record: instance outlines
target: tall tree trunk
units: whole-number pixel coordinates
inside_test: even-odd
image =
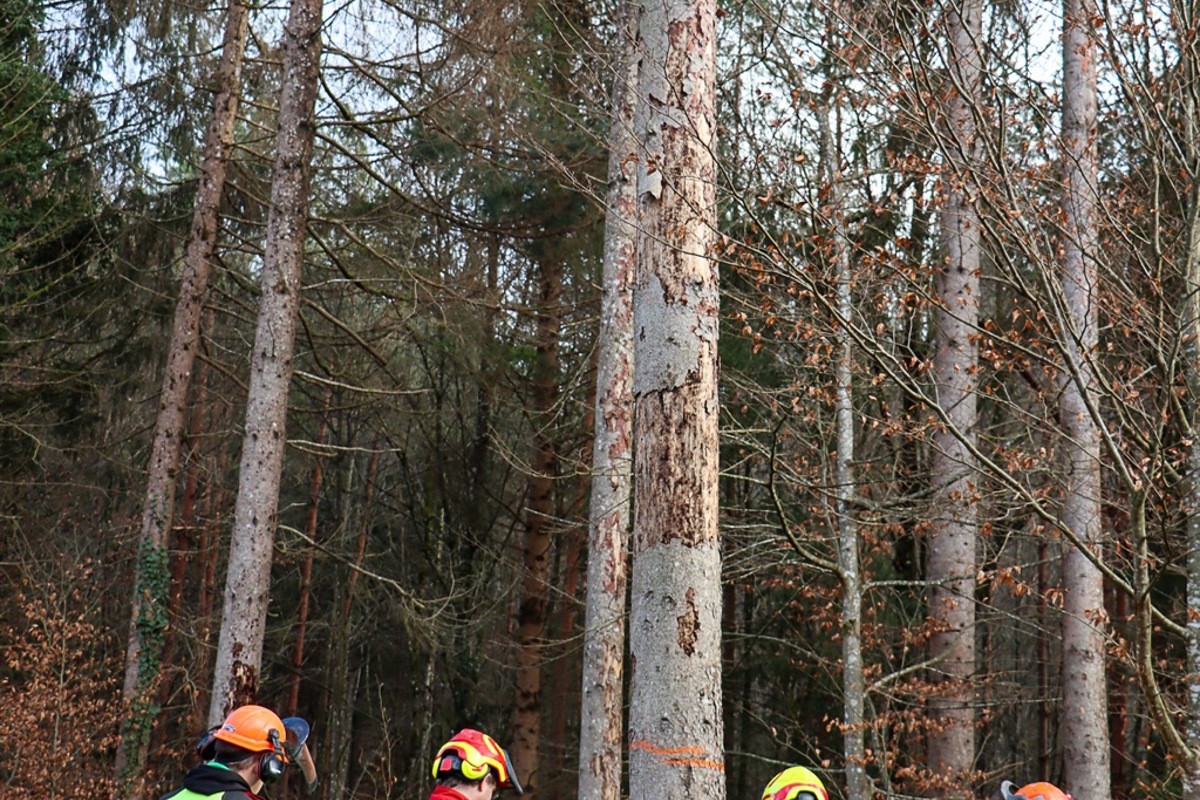
[[[301,678],[305,657],[305,650],[315,548],[314,544],[306,543],[301,568],[298,594],[296,628],[291,657],[292,674],[289,679],[289,688],[285,709],[287,715],[296,715],[298,711]],[[326,444],[330,407],[332,399],[332,387],[327,387],[324,397],[322,414],[318,427],[316,439],[318,451],[314,459],[309,491],[309,504],[305,525],[305,534],[311,543],[316,541],[321,493],[324,476],[323,457],[319,451]]]
[[[166,536],[172,521],[176,478],[179,466],[187,400],[199,337],[203,298],[207,291],[218,226],[218,214],[239,103],[242,68],[248,23],[248,7],[239,0],[231,0],[227,15],[213,114],[208,131],[160,398],[139,537],[137,566],[126,655],[123,695],[127,708],[123,730],[123,743],[114,763],[118,776],[136,782],[145,764],[151,728],[158,710],[153,693],[159,670],[166,616],[167,588]]]
[[[716,244],[715,1],[667,0],[640,6],[638,37],[641,62],[635,130],[642,136],[643,158],[637,175],[640,216],[637,275],[634,294],[635,375],[634,384],[636,458],[632,477],[637,507],[633,531],[630,629],[629,800],[693,797],[722,800],[725,796],[721,675],[721,565],[718,518],[718,370],[719,302],[713,249]]]
[[[1061,522],[1098,556],[1102,556],[1100,449],[1100,431],[1092,413],[1097,397],[1093,365],[1098,339],[1096,192],[1097,170],[1096,147],[1097,82],[1092,22],[1098,12],[1092,0],[1063,0],[1063,153],[1064,183],[1063,288],[1068,319],[1066,346],[1077,380],[1067,380],[1062,396],[1062,422],[1068,461]],[[1111,797],[1110,753],[1106,695],[1103,575],[1086,554],[1068,543],[1063,554],[1063,728],[1065,789],[1075,797]]]
[[[977,511],[972,484],[976,479],[976,464],[967,444],[957,437],[974,440],[977,419],[975,386],[980,258],[980,222],[971,196],[979,165],[977,137],[974,115],[980,92],[982,19],[981,0],[954,0],[946,6],[945,17],[949,47],[944,144],[943,206],[940,219],[944,264],[936,279],[940,303],[935,312],[937,338],[934,367],[938,404],[954,430],[941,429],[935,433],[932,466],[935,511],[929,542],[930,621],[934,629],[929,646],[935,690],[930,700],[929,766],[942,782],[935,790],[969,796],[970,785],[961,778],[974,767],[974,723],[972,677],[975,670],[975,600]]]
[[[185,462],[187,466],[175,535],[175,541],[170,560],[170,588],[167,606],[167,623],[162,654],[162,663],[165,669],[174,663],[179,639],[179,613],[182,605],[187,569],[196,554],[197,539],[193,534],[199,529],[196,523],[196,505],[201,486],[202,460],[199,443],[205,427],[207,401],[208,363],[202,359],[196,374],[193,410],[189,418]],[[160,709],[169,702],[171,692],[176,684],[168,675],[160,675],[156,704]],[[150,752],[156,752],[167,740],[169,726],[161,719],[155,727],[150,746]],[[205,315],[205,327],[210,327],[214,317],[210,308]]]
[[[614,121],[611,130],[596,384],[589,520],[579,759],[578,800],[619,800],[622,780],[623,691],[632,426],[633,334],[632,289],[637,266],[635,221],[637,143],[632,125],[637,99],[637,59],[634,45],[636,13],[630,0],[620,3],[618,65],[613,88]]]
[[[1191,185],[1185,274],[1186,286],[1183,306],[1180,313],[1182,333],[1187,343],[1188,385],[1191,404],[1189,471],[1187,490],[1187,608],[1186,632],[1187,672],[1193,676],[1200,675],[1200,44],[1195,35],[1196,26],[1200,21],[1200,3],[1195,0],[1181,0],[1173,5],[1173,14],[1182,57],[1184,85],[1184,139]],[[1188,683],[1185,724],[1179,753],[1173,753],[1182,766],[1182,800],[1200,800],[1200,682],[1193,677]]]
[[[541,689],[550,553],[554,512],[554,476],[556,453],[553,426],[560,370],[559,347],[561,320],[560,300],[562,276],[562,258],[555,247],[543,248],[539,260],[541,296],[537,313],[535,369],[531,418],[535,427],[531,460],[525,525],[524,568],[518,612],[516,695],[512,755],[527,794],[536,800],[539,781],[539,751],[542,705]]]
[[[286,419],[308,213],[308,180],[315,129],[314,110],[320,63],[321,0],[292,0],[283,43],[283,67],[276,152],[261,283],[262,287],[254,345],[239,480],[209,721],[217,725],[230,707],[253,701],[257,694],[268,599],[280,477],[286,437]]]
[[[840,151],[835,141],[829,105],[820,107],[821,146],[828,203],[827,218],[829,242],[826,253],[835,266],[837,283],[837,335],[839,350],[835,366],[837,410],[836,493],[836,514],[839,542],[838,566],[842,589],[841,639],[842,644],[844,712],[844,754],[847,800],[869,800],[871,789],[867,776],[864,736],[865,681],[862,648],[862,584],[860,566],[858,526],[852,512],[855,489],[853,463],[855,440],[853,398],[853,340],[849,329],[853,313],[851,267],[842,197]]]
[[[363,670],[353,665],[355,619],[354,614],[355,593],[370,531],[381,441],[376,438],[367,466],[362,507],[354,547],[336,620],[332,626],[330,654],[331,669],[329,715],[329,756],[327,797],[334,800],[354,795],[349,787],[354,753],[354,716]],[[349,498],[355,459],[351,458],[347,466],[344,493]],[[348,512],[341,529],[349,530],[350,516]]]
[[[208,505],[207,521],[201,548],[201,582],[196,622],[198,647],[197,656],[190,669],[197,688],[197,694],[193,707],[193,730],[199,730],[208,726],[208,708],[210,697],[208,690],[212,659],[212,631],[217,590],[217,564],[220,551],[221,534],[226,492],[224,477],[228,472],[229,460],[229,437],[222,437],[218,454],[214,466]]]

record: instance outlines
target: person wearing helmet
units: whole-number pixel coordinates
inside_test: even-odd
[[[764,789],[761,800],[829,800],[827,792],[821,780],[810,770],[802,766],[791,766],[774,776]]]
[[[308,733],[308,724],[300,718],[281,719],[269,709],[255,705],[244,705],[231,712],[221,724],[206,732],[197,746],[202,762],[186,774],[181,787],[163,796],[162,800],[232,800],[259,799],[258,795],[264,784],[274,783],[282,777],[288,764],[296,763]]]
[[[1070,795],[1049,782],[1034,782],[1014,790],[1014,782],[1003,780],[999,794],[999,800],[1073,800]]]
[[[433,765],[433,775],[437,782],[429,800],[492,800],[493,795],[501,789],[513,787],[519,795],[523,792],[509,756],[491,737],[476,730],[465,728],[456,734],[438,750]]]

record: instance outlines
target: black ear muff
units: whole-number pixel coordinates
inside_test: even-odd
[[[269,735],[273,750],[264,754],[260,760],[260,768],[259,772],[261,780],[266,784],[272,784],[278,782],[286,772],[286,762],[283,749],[276,731],[272,729]]]
[[[265,784],[272,784],[278,782],[283,776],[286,769],[286,765],[282,758],[276,753],[268,753],[264,754],[260,762],[260,777]]]

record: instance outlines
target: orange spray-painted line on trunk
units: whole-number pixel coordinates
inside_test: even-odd
[[[687,766],[708,768],[724,772],[724,763],[716,761],[699,759],[677,758],[660,759],[664,764],[675,766]]]
[[[670,748],[658,747],[645,740],[639,740],[629,743],[630,750],[641,750],[660,757],[659,761],[665,764],[675,766],[688,766],[710,768],[724,772],[724,766],[722,762],[706,759],[681,757],[685,756],[697,756],[703,754],[703,749],[697,746],[689,746]]]

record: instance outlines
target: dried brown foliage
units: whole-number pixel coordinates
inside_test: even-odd
[[[23,616],[0,631],[0,783],[0,794],[8,800],[31,798],[100,798],[113,796],[116,786],[110,775],[110,754],[117,745],[120,709],[119,679],[121,675],[112,633],[97,624],[90,565],[83,564],[50,585],[25,578],[15,600]]]

